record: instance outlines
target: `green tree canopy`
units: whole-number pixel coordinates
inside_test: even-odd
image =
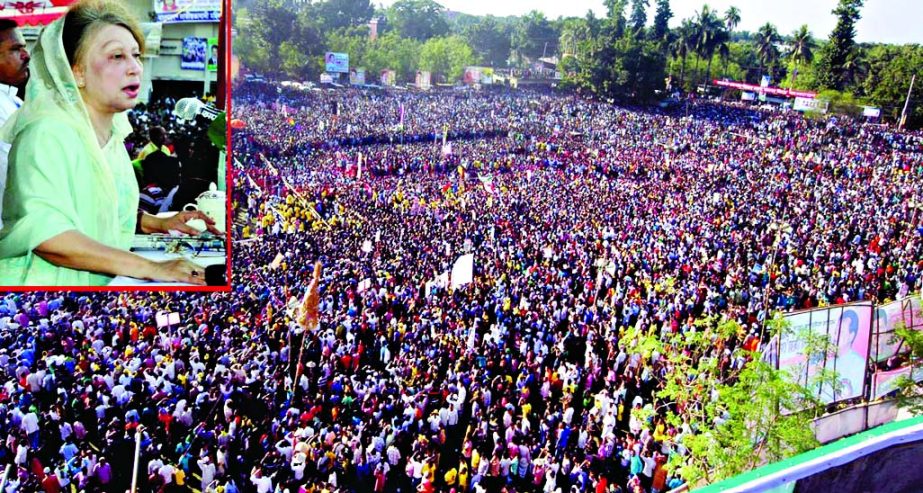
[[[464,72],[464,67],[475,64],[475,54],[460,36],[447,36],[430,39],[422,45],[420,51],[419,64],[422,69],[443,76],[446,81],[454,81],[460,79]]]
[[[833,12],[837,17],[837,23],[832,33],[829,41],[822,49],[817,69],[817,80],[823,87],[841,91],[846,88],[849,77],[846,66],[855,49],[855,24],[861,18],[860,11],[864,0],[841,0]]]
[[[510,57],[511,43],[511,29],[508,25],[502,24],[493,16],[488,15],[482,18],[464,30],[464,37],[482,63],[495,67],[505,67]]]
[[[519,54],[535,59],[545,55],[550,56],[556,53],[559,35],[543,13],[533,10],[521,18],[514,31],[513,47]]]
[[[397,0],[386,12],[389,25],[398,32],[401,36],[423,41],[436,37],[446,35],[449,31],[449,27],[445,17],[445,10],[443,6],[432,0]]]

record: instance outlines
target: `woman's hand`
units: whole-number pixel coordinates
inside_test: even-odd
[[[183,259],[176,259],[160,262],[152,262],[151,271],[144,277],[153,281],[178,282],[197,285],[206,285],[205,276],[205,268],[187,260]]]
[[[171,230],[195,236],[199,235],[202,232],[186,224],[189,220],[198,219],[203,220],[208,231],[214,234],[219,235],[224,234],[216,228],[214,221],[201,211],[182,211],[172,216],[163,218],[144,213],[141,218],[142,222],[141,229],[143,233],[147,234],[156,233],[169,233]]]

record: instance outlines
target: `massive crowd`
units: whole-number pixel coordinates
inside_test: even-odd
[[[653,410],[665,360],[628,351],[622,336],[629,326],[651,334],[697,330],[695,322],[712,314],[736,319],[745,330],[703,353],[731,365],[736,346],[754,347],[766,313],[861,300],[891,300],[921,289],[923,222],[918,209],[923,171],[923,138],[847,120],[816,120],[700,101],[674,110],[639,111],[542,92],[401,94],[356,92],[286,93],[266,84],[237,87],[235,105],[247,127],[234,135],[235,232],[233,293],[108,294],[10,293],[0,303],[0,437],[0,463],[15,465],[7,491],[123,491],[129,487],[136,432],[141,431],[140,491],[358,491],[663,492],[683,482],[663,466],[671,454],[684,454],[683,438],[696,430],[668,425]],[[319,327],[296,325],[294,308],[307,287],[314,259],[323,262]],[[474,253],[474,282],[454,289],[444,275],[464,253]],[[158,312],[179,313],[179,323],[158,327]]]

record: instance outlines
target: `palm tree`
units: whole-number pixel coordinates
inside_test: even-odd
[[[723,63],[722,77],[727,78],[727,72],[730,55],[730,49],[729,44],[725,42],[718,46],[718,54]]]
[[[564,55],[571,55],[579,59],[579,44],[589,36],[589,29],[585,20],[578,18],[576,19],[569,19],[565,21],[559,40],[559,44]]]
[[[680,83],[684,85],[685,79],[685,74],[686,60],[689,53],[693,51],[695,30],[691,20],[685,18],[679,27],[676,31],[675,37],[670,46],[671,55],[675,58],[681,58],[681,66]]]
[[[724,21],[727,27],[728,32],[731,33],[734,31],[739,24],[741,20],[740,14],[740,10],[734,6],[730,6],[725,13]]]
[[[859,86],[861,82],[868,74],[869,69],[865,51],[858,47],[854,47],[850,52],[843,66],[844,74],[844,81],[847,86]]]
[[[697,15],[695,22],[696,35],[695,44],[695,52],[707,60],[706,85],[710,79],[712,59],[717,48],[727,40],[728,36],[723,23],[718,17],[715,11],[705,5]]]
[[[782,40],[775,26],[767,22],[757,32],[754,37],[757,57],[760,63],[760,67],[759,77],[762,79],[764,67],[770,68],[779,59],[779,52],[775,45]]]
[[[813,51],[815,44],[807,25],[802,25],[799,29],[794,32],[792,36],[792,43],[787,55],[795,64],[795,68],[792,79],[792,87],[794,87],[794,83],[797,76],[798,69],[801,63],[809,63],[813,61],[814,56]]]

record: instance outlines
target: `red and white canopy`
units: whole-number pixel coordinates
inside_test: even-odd
[[[18,1],[0,0],[0,19],[11,19],[17,22],[21,26],[41,26],[49,24],[64,14],[70,4],[75,3],[76,0],[32,0]]]

